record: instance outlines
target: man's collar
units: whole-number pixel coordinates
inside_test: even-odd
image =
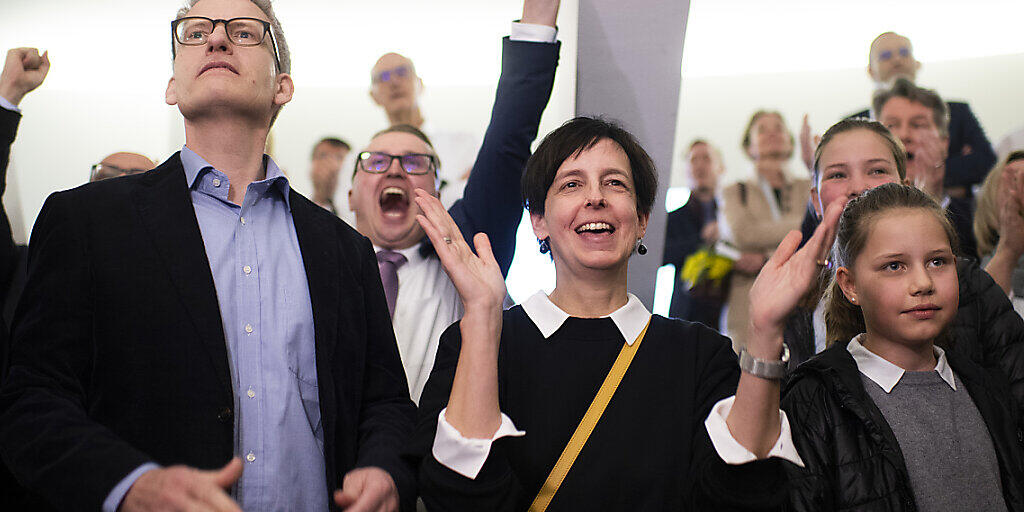
[[[216,168],[185,145],[183,145],[180,153],[180,157],[189,189],[193,188],[197,179],[203,171]],[[268,183],[277,187],[290,210],[290,186],[287,178],[273,159],[264,154],[263,159],[265,170],[265,179],[253,183]]]
[[[544,291],[539,291],[522,303],[523,308],[527,315],[538,328],[545,339],[550,338],[564,323],[570,316],[553,303]],[[616,326],[628,344],[632,345],[650,321],[651,314],[637,297],[632,294],[628,294],[628,299],[626,304],[608,316]]]
[[[406,257],[407,261],[407,265],[402,267],[408,267],[408,264],[415,264],[424,259],[423,255],[421,253],[421,247],[423,242],[419,243],[404,249],[394,249],[394,251],[399,253]],[[385,249],[374,244],[373,247],[375,253]]]
[[[886,393],[890,393],[895,386],[903,377],[905,370],[868,350],[859,341],[863,333],[852,339],[846,348],[857,363],[858,370],[881,387]],[[940,347],[933,347],[937,362],[934,369],[939,375],[952,389],[956,390],[954,377],[944,352]]]

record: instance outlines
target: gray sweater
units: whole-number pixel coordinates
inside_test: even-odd
[[[967,390],[954,374],[955,391],[934,371],[907,371],[889,394],[862,373],[862,380],[869,395],[880,410],[894,433],[904,457],[911,485],[919,511],[1006,511],[995,450],[987,428]]]

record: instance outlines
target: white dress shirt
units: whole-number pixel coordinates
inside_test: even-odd
[[[859,342],[864,333],[853,338],[849,343],[847,349],[854,359],[860,372],[877,384],[887,393],[891,393],[892,390],[905,374],[905,370],[867,349]],[[944,350],[934,345],[933,350],[937,361],[934,369],[940,376],[953,390],[957,390],[953,372],[947,361]]]
[[[511,418],[502,413],[500,427],[490,439],[472,439],[464,437],[446,421],[444,408],[439,414],[437,431],[432,449],[433,456],[443,465],[468,478],[475,478],[485,463],[493,441],[506,436],[522,436],[528,434],[516,428]],[[716,451],[723,461],[729,464],[742,464],[756,460],[756,456],[733,438],[725,422],[735,396],[717,402],[704,423]],[[555,305],[544,292],[538,292],[522,303],[523,310],[546,339],[555,333],[570,316]],[[651,319],[651,314],[636,296],[629,294],[627,302],[624,306],[608,315],[630,346],[636,340]],[[784,411],[780,411],[780,435],[768,456],[783,458],[803,467],[803,462],[793,444],[789,422]]]

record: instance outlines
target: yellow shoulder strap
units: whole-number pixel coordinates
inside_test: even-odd
[[[529,509],[530,512],[541,512],[545,511],[597,424],[629,367],[650,325],[650,319],[633,344],[624,344],[595,397],[541,488]]]

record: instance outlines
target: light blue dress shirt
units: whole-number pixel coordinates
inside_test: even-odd
[[[244,510],[328,510],[330,497],[327,490],[315,360],[313,319],[306,275],[290,209],[288,180],[271,158],[264,156],[266,178],[248,185],[241,207],[228,200],[229,178],[187,147],[183,147],[180,155],[214,281],[231,368],[235,400],[235,454],[243,460],[244,472],[231,494]],[[150,463],[136,469],[117,485],[104,503],[104,510],[114,511],[132,484],[145,471],[159,466]]]

